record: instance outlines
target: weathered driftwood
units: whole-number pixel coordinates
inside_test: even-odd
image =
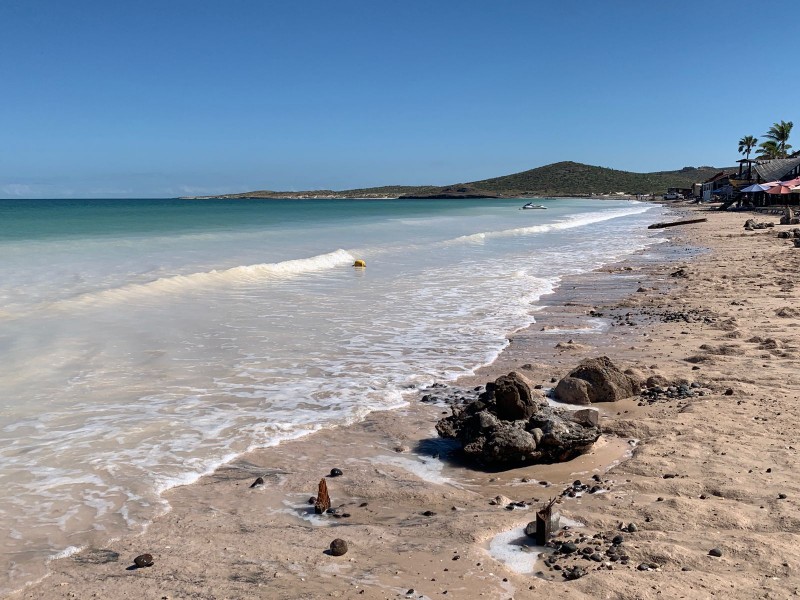
[[[699,223],[707,221],[707,218],[700,218],[696,219],[692,219],[670,222],[666,222],[651,224],[647,229],[657,229]]]
[[[323,477],[319,484],[318,492],[314,508],[316,514],[324,514],[331,506],[331,501],[328,492],[326,481]]]

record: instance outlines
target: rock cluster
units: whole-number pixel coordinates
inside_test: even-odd
[[[583,561],[590,563],[598,563],[598,568],[613,569],[614,564],[625,566],[629,564],[630,558],[624,545],[625,540],[623,535],[619,534],[598,533],[590,537],[584,534],[579,534],[573,537],[571,532],[561,532],[563,537],[551,539],[546,545],[553,550],[544,561],[545,566],[551,571],[561,572],[562,576],[568,580],[575,579],[586,574],[588,569],[576,563]],[[660,568],[655,563],[652,568]],[[633,531],[637,530],[634,524]]]
[[[644,405],[645,402],[651,404],[662,401],[691,398],[695,396],[704,396],[706,392],[702,389],[703,385],[698,382],[694,382],[690,383],[686,380],[679,380],[674,382],[670,382],[663,377],[659,376],[651,376],[646,382],[640,393],[642,400],[639,405]]]
[[[794,228],[796,229],[787,230],[778,232],[777,237],[783,239],[800,238],[800,228]]]
[[[525,465],[566,461],[587,451],[599,437],[600,431],[596,425],[587,425],[587,415],[574,416],[567,410],[550,407],[544,397],[534,394],[534,387],[520,374],[512,372],[486,385],[486,390],[475,400],[463,406],[452,405],[452,415],[442,419],[435,426],[440,436],[461,441],[463,454],[473,464],[490,469],[506,469]]]
[[[555,397],[560,401],[571,404],[587,405],[598,402],[612,402],[633,396],[638,392],[640,383],[636,377],[621,371],[607,356],[585,360],[559,382],[554,391]]]

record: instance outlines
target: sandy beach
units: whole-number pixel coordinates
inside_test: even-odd
[[[360,598],[624,598],[784,598],[800,595],[800,484],[798,466],[800,310],[794,274],[800,265],[800,250],[776,235],[790,225],[746,232],[742,226],[750,213],[715,213],[684,207],[709,221],[665,231],[671,241],[632,261],[563,282],[529,329],[514,333],[507,349],[493,364],[456,384],[466,391],[516,369],[545,390],[585,358],[606,355],[622,367],[693,384],[693,397],[639,397],[599,406],[603,435],[591,452],[564,464],[533,466],[495,473],[474,470],[447,458],[453,446],[437,437],[434,426],[449,410],[445,402],[421,402],[423,395],[460,395],[453,387],[419,391],[420,400],[400,410],[371,413],[365,420],[250,453],[192,485],[175,488],[165,494],[172,510],[157,519],[142,535],[125,537],[50,563],[51,575],[10,597],[16,599],[95,598],[117,599]],[[543,503],[555,497],[565,526],[558,535],[602,554],[601,561],[573,555],[559,559],[557,569],[538,558],[522,530]],[[330,469],[341,469],[343,475],[326,478],[336,515],[315,516],[309,501]],[[600,493],[561,494],[577,481],[597,483]],[[346,540],[349,550],[341,557],[326,552],[335,537]],[[561,572],[579,564],[587,575],[567,582]],[[151,553],[154,566],[133,569],[134,556]],[[602,553],[614,544],[622,548],[615,560]],[[777,224],[778,216],[755,218]],[[509,511],[506,499],[521,504]]]

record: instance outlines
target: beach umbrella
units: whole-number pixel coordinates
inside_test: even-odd
[[[778,184],[766,190],[766,193],[772,195],[787,195],[792,193],[791,187],[786,185]]]
[[[758,184],[754,184],[740,190],[740,192],[751,193],[763,192],[771,187],[767,185]]]

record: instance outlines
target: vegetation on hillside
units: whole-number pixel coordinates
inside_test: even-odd
[[[680,170],[649,173],[636,173],[566,161],[552,164],[522,172],[500,177],[447,186],[388,186],[337,191],[321,190],[298,192],[282,192],[266,190],[217,196],[213,198],[367,198],[390,197],[472,197],[481,195],[503,197],[538,196],[584,196],[619,193],[634,194],[663,194],[669,187],[688,188],[694,183],[703,181],[718,173],[720,169],[713,167],[686,167]]]

